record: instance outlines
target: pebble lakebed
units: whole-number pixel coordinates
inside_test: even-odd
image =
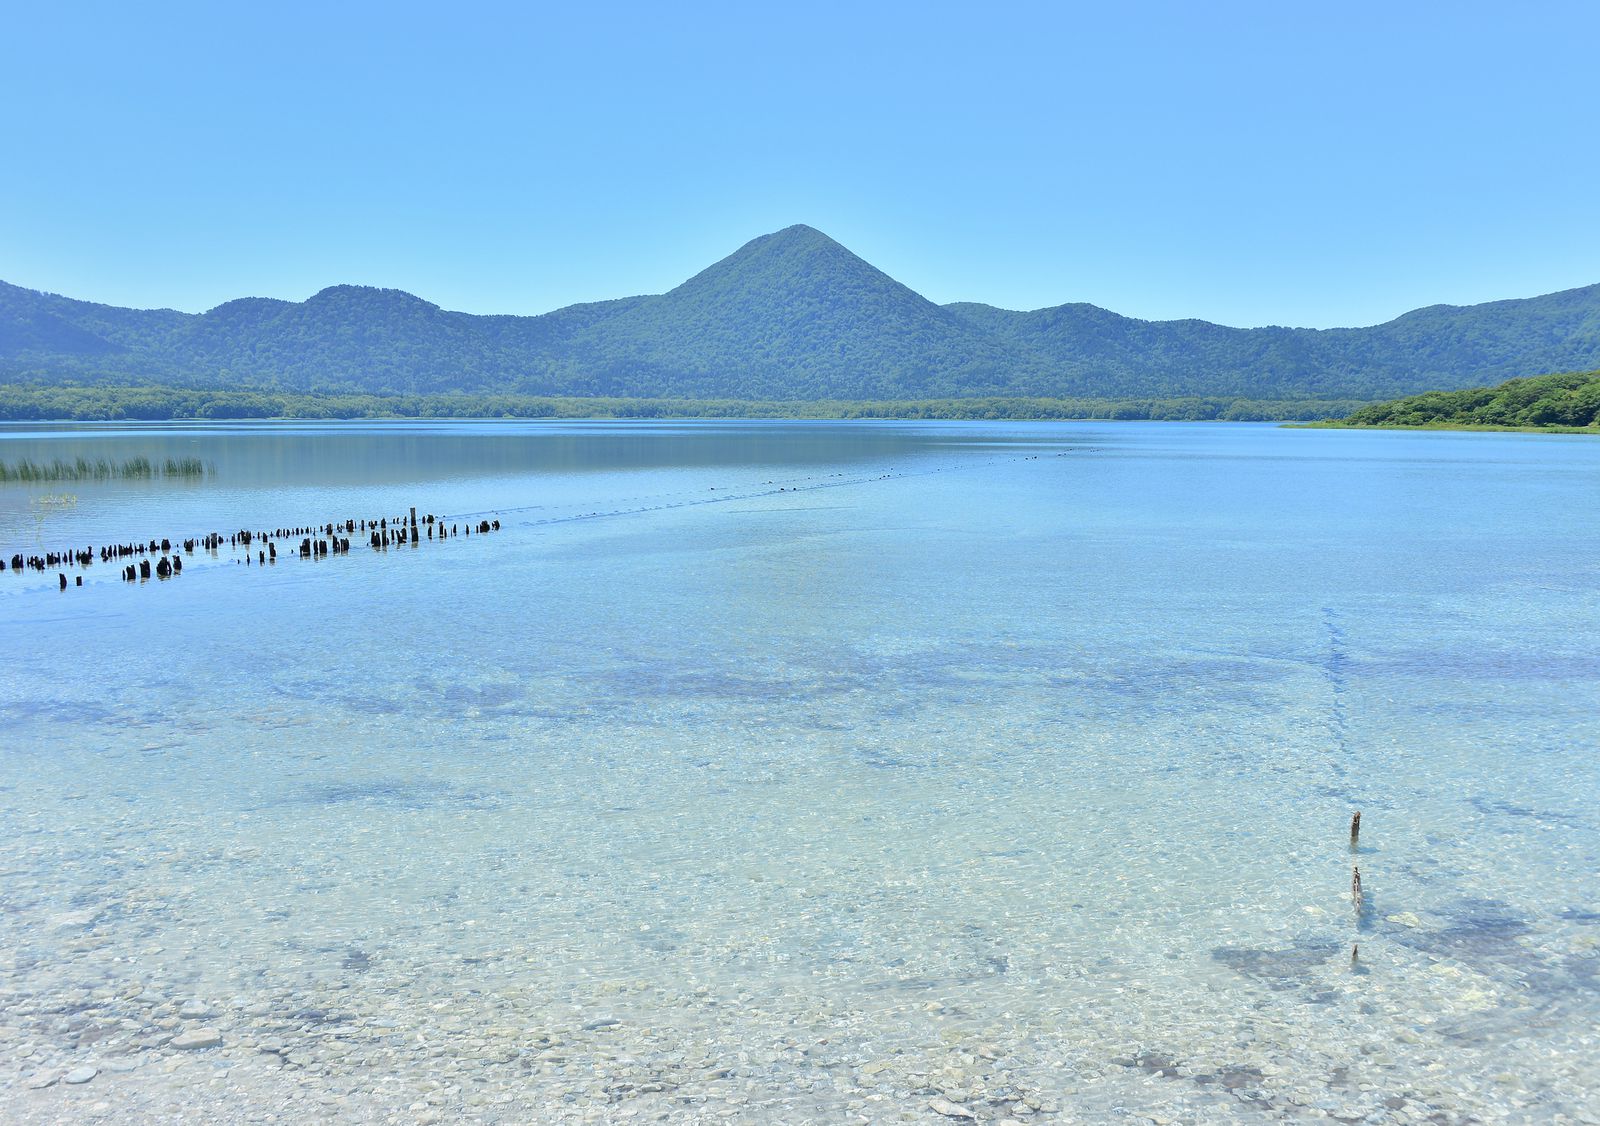
[[[555,919],[532,923],[550,900],[581,896],[581,885],[528,889],[492,850],[467,857],[478,870],[455,899],[444,882],[416,899],[439,907],[357,928],[342,918],[290,912],[280,880],[303,895],[335,895],[338,869],[377,872],[390,843],[364,837],[361,823],[400,812],[424,818],[425,837],[469,819],[517,822],[511,797],[469,787],[445,802],[374,793],[322,795],[343,822],[284,871],[280,852],[248,842],[241,824],[200,845],[179,826],[98,825],[103,841],[125,837],[136,850],[50,843],[53,862],[101,867],[103,892],[63,904],[25,846],[5,854],[7,910],[33,918],[0,966],[0,1041],[10,1046],[0,1109],[7,1121],[299,1121],[317,1117],[356,1122],[730,1121],[1227,1122],[1240,1119],[1450,1123],[1597,1120],[1583,1102],[1592,1035],[1561,1010],[1596,990],[1596,922],[1579,913],[1539,929],[1482,902],[1443,892],[1430,906],[1350,921],[1346,902],[1282,908],[1283,924],[1243,942],[1155,955],[1108,917],[1101,956],[1084,958],[1081,920],[1052,947],[1043,939],[1078,881],[1046,873],[1022,827],[1043,817],[1024,795],[1003,797],[1019,856],[985,855],[969,877],[891,880],[845,848],[800,878],[775,869],[751,873],[762,916],[815,915],[799,934],[762,935],[642,907],[594,935]],[[815,937],[888,894],[872,942],[831,946]],[[1029,894],[1005,899],[1018,918],[973,893],[1010,870]],[[1362,939],[1363,962],[1352,968],[1341,931]],[[614,904],[634,895],[622,885],[599,889]],[[1341,825],[1331,825],[1329,852],[1338,863]]]
[[[269,997],[241,994],[213,1001],[170,995],[139,981],[90,988],[80,972],[43,997],[8,988],[3,1039],[16,1046],[5,1116],[12,1121],[298,1121],[318,1116],[358,1122],[523,1121],[1072,1121],[1227,1122],[1239,1117],[1442,1123],[1534,1119],[1543,1095],[1523,1088],[1515,1071],[1491,1070],[1463,1084],[1458,1073],[1429,1085],[1425,1056],[1408,1067],[1389,1042],[1369,1046],[1389,1062],[1367,1074],[1329,1060],[1325,1084],[1304,1083],[1305,1058],[1290,1069],[1246,1034],[1224,1051],[1145,1048],[1074,1012],[1069,1035],[1016,1020],[986,1025],[960,1003],[923,1000],[928,991],[912,985],[903,1004],[887,1011],[817,1010],[814,997],[798,990],[719,995],[704,986],[681,993],[642,982],[596,982],[591,992],[558,1004],[546,998],[440,999],[437,991],[411,997],[403,983],[377,992],[336,982]],[[80,916],[55,920],[61,951],[71,962],[87,962],[105,943]],[[1550,1121],[1593,1122],[1595,1116],[1571,1107]],[[1487,1115],[1484,1095],[1492,1095],[1501,1110]],[[1445,990],[1439,1003],[1456,1004],[1459,991]],[[1132,1054],[1112,1055],[1107,1039]],[[515,948],[496,960],[516,962]]]
[[[135,598],[111,582],[60,595],[17,581],[32,639],[118,642],[160,659],[7,670],[20,740],[0,781],[9,820],[0,853],[0,1117],[11,1122],[703,1122],[1594,1122],[1600,966],[1583,694],[1595,671],[1564,644],[1582,580],[1565,556],[1483,592],[1454,575],[1416,597],[1405,583],[1430,571],[1403,559],[1391,601],[1369,609],[1370,580],[1336,552],[1380,537],[1314,529],[1286,565],[1284,520],[1322,489],[1286,443],[1400,448],[1397,436],[1269,435],[1171,471],[1156,427],[1114,432],[1156,436],[1155,482],[1117,477],[1143,460],[967,455],[973,474],[913,475],[885,467],[653,484],[595,506],[583,481],[564,510],[517,512],[506,488],[504,536],[386,567],[364,552],[325,568],[202,565]],[[1228,496],[1267,497],[1286,464],[1305,474],[1260,531],[1233,512],[1196,535],[1183,522],[1219,494],[1203,473],[1226,465]],[[1214,585],[1196,614],[1166,561],[1175,557]],[[1480,571],[1477,536],[1422,555]],[[1412,461],[1380,482],[1389,497],[1440,447],[1404,447]],[[1076,558],[1065,600],[1041,603],[1036,587]],[[886,599],[902,615],[894,630],[861,627]],[[1330,559],[1309,605],[1293,577]],[[473,509],[477,477],[433,508]],[[1035,542],[1039,511],[1060,511],[1057,538]],[[1270,471],[1233,490],[1263,442]],[[1366,878],[1363,915],[1348,900],[1352,862]],[[531,609],[514,623],[480,610],[505,600]],[[1459,505],[1446,488],[1437,523],[1454,535]],[[1366,813],[1360,854],[1345,839],[1354,808]],[[361,505],[318,500],[281,511],[357,511]],[[1360,461],[1328,459],[1342,489]]]

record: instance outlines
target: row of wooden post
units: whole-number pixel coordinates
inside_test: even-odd
[[[499,519],[447,526],[432,514],[419,518],[416,508],[411,506],[408,517],[349,520],[312,527],[278,528],[271,532],[242,530],[226,535],[214,532],[180,542],[183,553],[193,554],[198,546],[215,553],[224,543],[245,549],[244,563],[251,563],[250,548],[257,539],[265,546],[256,552],[260,563],[277,562],[276,538],[301,537],[298,554],[305,560],[349,552],[351,541],[346,533],[371,530],[370,545],[377,550],[392,545],[419,544],[425,528],[426,538],[443,540],[460,534],[485,534],[502,528]],[[19,574],[27,570],[42,572],[60,566],[86,568],[93,563],[138,559],[121,568],[120,577],[128,582],[177,576],[183,569],[182,556],[169,538],[143,542],[68,549],[29,556],[17,552],[9,558],[10,569]],[[65,572],[58,573],[58,586],[63,592],[71,585]],[[0,555],[0,572],[7,569],[8,560]],[[83,576],[78,575],[74,585],[83,587]]]
[[[1351,891],[1353,909],[1358,930],[1363,916],[1365,906],[1361,875],[1358,864],[1353,864]],[[1361,812],[1355,811],[1350,822],[1350,849],[1353,854],[1359,852],[1359,839],[1361,823]],[[1359,962],[1359,943],[1352,944],[1351,963],[1353,969]]]

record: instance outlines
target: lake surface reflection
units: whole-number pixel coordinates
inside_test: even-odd
[[[1543,436],[1292,431],[1253,425],[1013,423],[371,423],[0,427],[0,460],[196,456],[217,467],[206,479],[0,485],[0,553],[423,512],[503,522],[497,534],[248,569],[233,549],[194,553],[177,579],[127,585],[97,562],[65,593],[50,573],[0,574],[0,873],[0,1118],[43,1121],[340,1117],[353,1121],[952,1121],[1233,1120],[1244,1112],[1375,1121],[1591,1121],[1600,1079],[1600,831],[1595,750],[1600,728],[1600,442]],[[1365,908],[1351,909],[1351,865],[1362,868]],[[1352,855],[1346,826],[1362,810],[1361,852]],[[214,1029],[220,1047],[182,1047]]]

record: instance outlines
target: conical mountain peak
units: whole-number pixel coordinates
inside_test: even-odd
[[[756,238],[662,296],[650,298],[583,333],[580,357],[609,380],[622,374],[676,369],[696,395],[735,382],[772,383],[793,368],[789,356],[809,356],[808,394],[820,394],[827,385],[848,383],[857,397],[945,393],[958,386],[994,393],[1006,387],[1017,364],[1007,348],[884,273],[814,227],[796,225]]]
[[[309,306],[337,305],[376,308],[437,310],[438,306],[406,291],[398,289],[346,284],[338,284],[321,289],[304,303]]]
[[[752,285],[767,292],[824,285],[833,277],[850,277],[863,280],[870,279],[873,286],[898,291],[919,301],[925,300],[817,229],[801,224],[758,237],[675,288],[668,296],[688,294],[710,289]]]

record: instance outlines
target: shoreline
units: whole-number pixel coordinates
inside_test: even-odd
[[[1255,399],[1237,395],[1066,397],[999,395],[952,398],[860,400],[829,399],[799,400],[660,398],[474,393],[373,394],[358,392],[310,393],[127,386],[0,386],[0,420],[21,422],[311,420],[386,418],[436,421],[450,419],[672,419],[693,418],[755,420],[937,419],[1013,421],[1071,420],[1200,421],[1312,421],[1348,415],[1370,401],[1351,398],[1301,399]]]
[[[1281,428],[1290,429],[1385,430],[1390,431],[1445,431],[1543,434],[1600,436],[1600,427],[1538,426],[1523,426],[1455,423],[1383,424],[1365,424],[1351,423],[1341,420],[1283,422]]]

